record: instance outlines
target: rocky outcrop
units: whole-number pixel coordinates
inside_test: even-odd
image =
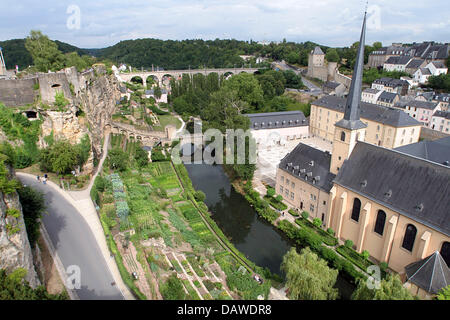
[[[33,263],[33,256],[26,230],[21,206],[17,192],[6,194],[0,192],[0,269],[5,269],[8,273],[18,268],[22,268],[28,271],[25,279],[34,287],[39,286],[40,282]],[[16,211],[11,210],[16,209],[19,214],[15,214]]]
[[[94,155],[98,160],[102,151],[102,139],[105,133],[106,127],[110,124],[111,118],[116,109],[116,104],[120,99],[119,83],[113,75],[108,75],[100,68],[96,69],[97,76],[95,78],[84,81],[84,83],[88,83],[84,89],[80,93],[77,97],[80,107],[85,113],[89,128]]]

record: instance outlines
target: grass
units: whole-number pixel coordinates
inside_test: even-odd
[[[373,264],[368,260],[364,259],[360,254],[351,248],[341,245],[343,246],[339,246],[336,250],[338,252],[357,266],[361,269],[365,271],[366,271],[369,266]]]
[[[177,118],[171,115],[158,115],[158,118],[160,122],[160,125],[158,126],[154,126],[153,129],[157,131],[164,131],[166,126],[169,125],[175,125],[178,130],[180,128],[182,124],[180,120]]]

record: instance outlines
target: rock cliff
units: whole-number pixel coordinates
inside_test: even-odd
[[[28,271],[25,279],[29,282],[32,287],[38,286],[40,282],[33,263],[33,256],[26,230],[21,206],[17,192],[6,194],[0,192],[0,269],[5,269],[8,273],[18,268],[22,268]],[[11,178],[15,177],[14,171],[10,170]]]

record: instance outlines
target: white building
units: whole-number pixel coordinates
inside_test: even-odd
[[[280,144],[283,145],[285,141],[299,139],[309,136],[309,122],[301,111],[288,111],[286,112],[258,113],[259,114],[245,114],[251,121],[250,127],[253,138],[256,140],[257,145],[265,145],[267,146]]]
[[[450,134],[450,112],[438,111],[436,111],[433,115],[430,124],[430,128],[447,134]]]
[[[407,66],[410,62],[413,59],[409,56],[393,56],[395,57],[391,57],[384,63],[383,68],[386,71],[396,71],[405,72]]]
[[[361,101],[368,103],[377,104],[378,99],[383,91],[381,90],[371,88],[367,88],[362,92],[362,96]]]

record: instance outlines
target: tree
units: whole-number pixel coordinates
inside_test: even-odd
[[[366,280],[359,279],[357,288],[353,294],[352,297],[353,300],[413,300],[418,299],[410,293],[408,289],[404,288],[399,276],[397,275],[388,275],[386,279],[381,280],[380,285],[380,289],[370,289],[367,285]]]
[[[148,152],[144,150],[141,146],[140,146],[136,148],[135,155],[135,159],[138,164],[139,167],[145,167],[149,162],[148,156]]]
[[[287,55],[286,59],[289,64],[295,64],[299,62],[300,58],[300,56],[298,52],[292,51]]]
[[[53,295],[54,294],[49,294],[43,286],[39,286],[34,290],[24,279],[27,273],[26,269],[18,268],[9,274],[8,275],[4,269],[0,269],[0,300],[68,300],[69,298],[66,293]]]
[[[237,98],[247,103],[255,109],[261,108],[264,100],[263,97],[263,91],[257,79],[251,74],[245,73],[240,73],[242,74],[235,75],[225,82],[224,87],[225,87],[234,91],[237,93]]]
[[[159,88],[159,84],[155,86],[154,89],[154,95],[156,99],[160,99],[162,95],[162,92],[160,86]]]
[[[108,156],[108,160],[110,169],[115,170],[122,171],[126,170],[128,163],[129,158],[127,153],[125,153],[122,149],[118,148],[114,148],[109,151]]]
[[[436,297],[437,300],[450,300],[450,285],[448,285],[448,286],[441,289],[438,293]]]
[[[339,271],[329,268],[326,261],[320,258],[307,247],[298,254],[295,248],[291,248],[283,258],[281,268],[286,274],[286,284],[289,290],[288,296],[290,299],[311,300],[335,300],[338,296],[338,291],[334,287]]]
[[[57,71],[65,67],[65,58],[61,51],[58,50],[58,46],[45,35],[43,35],[40,31],[32,30],[26,40],[25,45],[26,48],[32,56],[34,64],[37,69],[42,72]]]
[[[339,62],[340,59],[338,54],[335,48],[329,48],[327,51],[326,55],[325,57],[328,62]]]
[[[41,168],[54,172],[61,174],[70,173],[78,163],[78,152],[77,148],[67,141],[63,140],[56,142],[51,146],[41,152]]]
[[[194,197],[197,202],[203,202],[206,198],[206,197],[205,193],[200,190],[196,191],[195,190]]]
[[[382,48],[382,43],[380,42],[374,42],[372,46],[374,49],[374,50],[378,50],[378,49]]]

